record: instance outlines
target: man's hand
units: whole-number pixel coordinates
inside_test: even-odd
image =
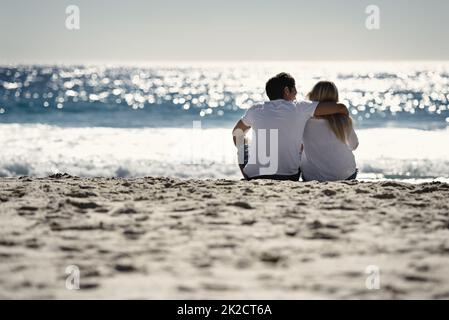
[[[340,114],[349,115],[349,112],[347,108],[344,104],[332,102],[320,102],[317,107],[315,111],[314,116],[322,116],[336,114]]]
[[[237,141],[242,142],[244,141],[244,137],[247,132],[251,127],[244,124],[242,120],[239,120],[235,126],[232,132],[233,133],[233,137],[234,145],[237,146]]]

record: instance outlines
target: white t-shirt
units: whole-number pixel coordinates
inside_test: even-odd
[[[298,173],[300,162],[300,148],[302,141],[305,124],[314,114],[318,102],[302,101],[296,102],[279,99],[252,106],[241,119],[244,124],[252,128],[252,140],[249,146],[248,163],[243,170],[248,177],[254,177],[264,175],[293,175]]]
[[[301,158],[301,168],[303,176],[306,180],[329,181],[345,180],[356,172],[356,165],[355,158],[352,151],[356,149],[358,145],[358,139],[354,129],[350,130],[347,135],[347,144],[343,143],[330,128],[326,119],[313,118],[308,121],[305,127],[303,140],[304,148]]]

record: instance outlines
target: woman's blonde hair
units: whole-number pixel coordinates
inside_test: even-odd
[[[327,81],[320,81],[315,85],[311,91],[307,96],[309,100],[313,101],[326,102],[338,102],[339,98],[338,90],[336,86],[333,82]],[[335,134],[338,139],[347,144],[347,135],[350,129],[351,130],[353,125],[352,120],[348,115],[340,114],[334,114],[332,115],[322,116],[319,118],[325,118],[327,121],[331,129]]]

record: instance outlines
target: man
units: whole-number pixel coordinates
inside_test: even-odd
[[[308,119],[314,116],[320,116],[339,113],[348,114],[346,106],[340,103],[328,102],[295,101],[297,92],[294,78],[286,73],[280,73],[266,82],[266,92],[270,100],[262,104],[255,105],[248,109],[243,117],[238,121],[233,130],[234,144],[238,147],[239,165],[245,179],[258,179],[262,178],[269,179],[299,181],[300,147],[302,143],[304,127]],[[251,127],[253,131],[253,138],[249,147],[244,143],[246,134]]]

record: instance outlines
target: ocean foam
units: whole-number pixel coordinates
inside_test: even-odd
[[[240,179],[240,173],[236,164],[237,160],[236,150],[232,142],[231,130],[222,128],[205,129],[201,130],[173,128],[71,128],[45,125],[15,124],[0,124],[0,176],[9,177],[27,175],[40,177],[59,172],[64,172],[83,177],[105,176],[112,177],[167,176],[185,178],[213,179],[217,178]],[[416,179],[435,178],[449,178],[449,129],[430,131],[411,129],[390,128],[392,129],[367,129],[357,130],[361,146],[355,153],[360,172],[359,177],[367,179],[374,178]]]

